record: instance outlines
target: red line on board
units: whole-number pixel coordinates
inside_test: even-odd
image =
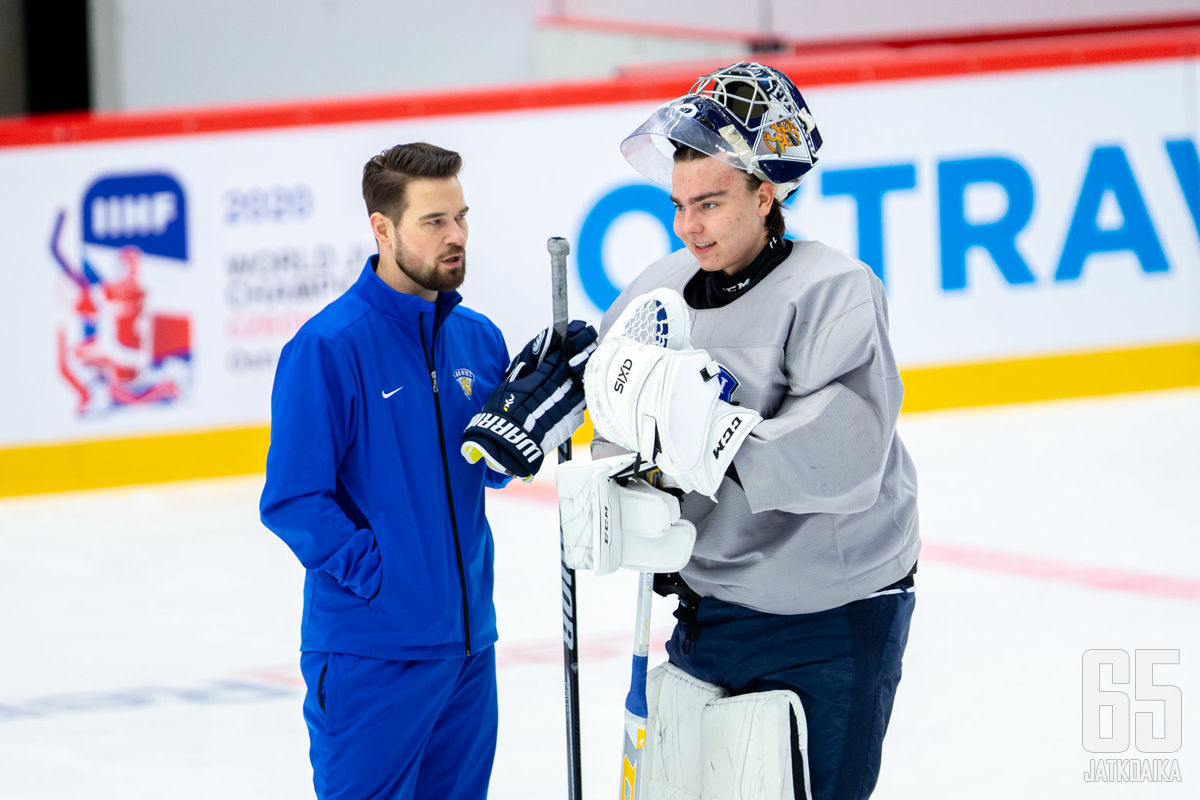
[[[162,136],[193,135],[220,132],[340,124],[417,117],[431,117],[634,102],[659,101],[676,96],[698,76],[727,63],[729,59],[708,59],[698,62],[632,67],[614,78],[536,83],[457,90],[442,90],[342,99],[328,99],[159,111],[50,114],[0,120],[0,148]],[[1195,58],[1200,52],[1200,26],[1092,34],[1044,39],[1020,39],[951,45],[934,44],[903,48],[863,46],[804,55],[765,53],[752,56],[795,77],[802,88],[894,80],[939,78],[1021,70],[1068,68],[1149,60]]]
[[[537,22],[540,28],[575,30],[597,33],[661,38],[715,40],[752,46],[770,45],[795,55],[868,47],[905,48],[935,45],[960,45],[1030,39],[1064,38],[1073,36],[1170,30],[1200,25],[1200,14],[1173,13],[1084,20],[1067,20],[1020,24],[1002,24],[965,28],[932,28],[873,35],[832,34],[814,38],[804,38],[782,33],[754,31],[747,29],[701,27],[566,14],[541,17]],[[765,48],[757,56],[773,52]]]

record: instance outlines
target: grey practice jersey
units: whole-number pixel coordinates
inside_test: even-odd
[[[724,307],[690,311],[692,346],[706,349],[736,380],[731,400],[763,415],[733,461],[741,485],[727,477],[717,492],[718,503],[694,493],[683,500],[683,516],[697,525],[697,539],[692,558],[681,573],[690,587],[700,594],[773,614],[812,613],[856,601],[904,577],[916,562],[919,549],[915,467],[895,430],[903,389],[889,341],[887,307],[882,283],[864,264],[818,242],[795,242],[791,255],[752,288]],[[653,264],[634,280],[603,317],[602,335],[631,299],[660,286],[680,291],[700,268],[686,248]]]

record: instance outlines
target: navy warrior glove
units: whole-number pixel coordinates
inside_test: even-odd
[[[594,328],[576,319],[568,325],[565,342],[548,328],[533,338],[510,364],[504,381],[492,392],[482,410],[474,416],[463,433],[461,451],[468,462],[475,463],[482,459],[492,470],[529,481],[541,467],[545,453],[555,450],[582,424],[585,402],[581,376],[588,357],[596,347],[597,334]]]

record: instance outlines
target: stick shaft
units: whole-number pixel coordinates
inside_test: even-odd
[[[551,257],[551,276],[552,294],[553,328],[560,336],[565,335],[568,322],[566,258],[569,252],[569,245],[566,239],[561,237],[551,237],[546,244]]]
[[[641,573],[639,577],[635,632],[630,687],[625,704],[625,729],[621,775],[621,800],[639,800],[642,796],[642,772],[648,713],[646,691],[650,622],[653,594],[653,573]]]
[[[567,787],[569,800],[582,800],[581,769],[581,737],[579,713],[577,610],[575,571],[566,565],[565,554],[561,558],[564,661],[564,698],[566,714],[567,762]],[[566,238],[552,237],[546,242],[551,261],[552,314],[553,330],[561,336],[565,336],[568,321],[566,256],[570,252]],[[559,464],[572,458],[571,440],[569,439],[558,448]],[[561,554],[561,524],[560,520],[560,550]]]

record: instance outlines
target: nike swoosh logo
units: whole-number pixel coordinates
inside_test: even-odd
[[[389,392],[384,392],[381,390],[382,397],[385,399],[388,399],[399,391],[405,387],[401,386]]]

